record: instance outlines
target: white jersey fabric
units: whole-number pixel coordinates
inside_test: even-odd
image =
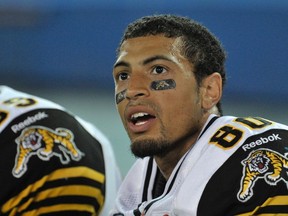
[[[61,106],[45,99],[21,92],[5,86],[0,86],[0,142],[1,146],[0,157],[0,183],[2,187],[0,197],[0,215],[39,215],[43,214],[60,215],[101,215],[106,216],[111,209],[121,180],[119,171],[111,144],[105,136],[93,125],[70,113]],[[30,132],[30,137],[24,138],[25,133]]]
[[[163,194],[155,198],[151,197],[157,171],[157,166],[153,158],[148,157],[137,160],[125,178],[120,188],[114,209],[109,215],[118,216],[122,215],[129,216],[198,216],[261,215],[273,215],[277,214],[288,215],[288,177],[287,173],[288,169],[288,127],[262,118],[255,117],[239,118],[231,116],[219,117],[211,114],[197,141],[178,163],[167,182]]]

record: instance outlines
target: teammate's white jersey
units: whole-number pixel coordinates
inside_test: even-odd
[[[70,113],[61,106],[50,101],[15,90],[5,86],[0,86],[0,183],[1,187],[0,198],[0,215],[38,215],[42,214],[61,215],[101,215],[106,216],[111,209],[121,180],[119,172],[111,145],[107,138],[93,125]]]
[[[239,118],[231,116],[218,117],[211,115],[193,147],[183,156],[173,171],[166,184],[163,195],[153,198],[152,194],[155,187],[156,175],[159,171],[153,158],[147,157],[143,159],[138,159],[128,173],[120,188],[116,202],[115,208],[109,215],[144,216],[201,216],[260,215],[272,215],[277,214],[288,215],[288,174],[288,127],[262,118],[255,117]]]

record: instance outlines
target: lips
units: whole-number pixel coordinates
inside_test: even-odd
[[[148,131],[152,126],[156,119],[156,117],[153,111],[147,107],[141,106],[136,106],[134,107],[129,107],[128,106],[126,114],[127,112],[126,118],[128,123],[127,125],[130,131],[136,133],[142,133]]]

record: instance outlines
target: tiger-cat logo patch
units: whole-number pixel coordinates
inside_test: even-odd
[[[288,166],[288,159],[283,155],[277,152],[264,148],[259,149],[251,152],[247,158],[242,161],[243,167],[243,174],[242,179],[240,185],[240,189],[238,193],[238,201],[245,202],[250,199],[253,195],[253,188],[256,183],[257,179],[264,179],[267,184],[274,186],[281,180],[288,184],[287,176]]]
[[[27,165],[29,160],[31,156],[37,155],[39,159],[47,161],[53,156],[58,157],[62,164],[68,164],[71,160],[78,161],[85,155],[76,147],[73,134],[70,130],[63,128],[57,128],[53,130],[49,128],[41,126],[33,126],[26,128],[22,131],[20,136],[16,138],[17,148],[17,153],[15,159],[15,164],[12,173],[15,177],[20,178],[27,170]]]

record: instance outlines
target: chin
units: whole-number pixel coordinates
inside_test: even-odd
[[[137,139],[133,141],[130,147],[132,152],[136,157],[143,158],[149,156],[160,156],[164,155],[172,149],[172,144],[166,140],[160,139],[144,139],[146,140],[141,139]]]

